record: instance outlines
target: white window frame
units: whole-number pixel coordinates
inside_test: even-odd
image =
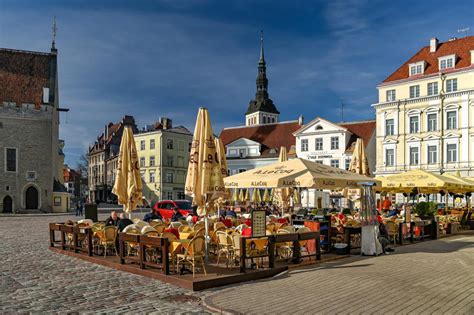
[[[302,152],[306,152],[308,151],[309,143],[308,139],[302,139],[301,142],[301,150]]]
[[[323,138],[321,137],[317,137],[319,138],[315,138],[315,151],[322,151],[323,149]],[[320,144],[320,149],[319,147]]]
[[[439,153],[439,146],[436,144],[428,144],[427,147],[427,164],[429,165],[438,164],[439,156],[438,157]],[[434,157],[434,162],[430,157],[430,148],[433,147],[436,149]]]
[[[410,99],[419,98],[420,96],[420,85],[411,85],[413,86],[409,86],[409,97]],[[413,89],[413,96],[412,93],[412,87]]]
[[[155,148],[155,139],[150,139],[150,150],[156,149]]]
[[[455,57],[457,57],[453,54],[451,55],[440,57],[438,58],[439,62],[439,70],[454,68],[455,66]],[[450,60],[451,64],[449,67],[448,64]]]
[[[392,102],[396,100],[396,91],[395,89],[391,89],[386,91],[386,101],[388,102]]]
[[[156,178],[155,177],[155,172],[150,172],[149,175],[149,182],[151,183],[155,183]]]
[[[384,151],[384,163],[386,167],[394,167],[395,165],[395,153],[396,155],[395,148],[393,147],[386,147]],[[390,165],[388,162],[388,152],[389,150],[393,151],[393,155],[392,162]]]
[[[345,158],[345,170],[349,170],[351,162],[351,158],[347,157],[349,158]]]
[[[410,146],[409,149],[409,164],[412,166],[421,164],[420,163],[420,150],[419,146]],[[416,160],[415,162],[413,158],[412,160],[412,154],[416,156]],[[412,149],[416,149],[416,152],[412,152]]]
[[[338,150],[339,148],[339,137],[337,136],[335,136],[330,138],[331,142],[331,150]]]
[[[332,167],[339,168],[340,166],[339,159],[331,159],[330,162],[330,166]]]
[[[18,173],[18,168],[19,152],[18,148],[14,147],[5,147],[4,152],[4,172],[7,173]],[[7,150],[8,150],[11,149],[15,150],[15,159],[16,157],[15,164],[15,171],[8,171],[7,168]]]
[[[427,131],[430,132],[434,132],[438,131],[438,113],[436,112],[428,112],[426,113],[427,121]],[[435,115],[435,120],[434,118],[435,124],[435,128],[431,130],[430,129],[430,118],[429,120],[430,115]]]
[[[390,136],[395,135],[395,119],[393,118],[388,118],[390,119],[385,119],[385,126],[384,124],[385,131],[384,129],[385,133],[385,136]],[[391,128],[392,132],[390,133],[386,132],[388,131],[387,124],[387,122],[391,120],[394,123],[391,126]]]
[[[145,160],[145,157],[140,157],[139,161],[140,167],[146,167],[145,162],[146,164]]]
[[[141,140],[140,143],[140,150],[143,151],[146,149],[146,144],[145,140]]]
[[[457,78],[453,78],[451,79],[447,79],[446,82],[446,91],[447,93],[456,92],[458,89]]]
[[[430,96],[437,95],[439,92],[439,87],[438,82],[434,81],[436,82],[431,82],[427,83],[427,95]]]
[[[454,163],[458,162],[458,154],[459,156],[458,148],[458,144],[456,143],[446,143],[446,162],[449,163]],[[450,145],[451,146],[454,146],[454,154],[452,154],[449,150]]]
[[[425,73],[424,72],[424,67],[425,63],[424,61],[420,61],[415,63],[409,64],[409,76],[417,75]]]
[[[456,130],[458,127],[458,111],[454,109],[449,109],[451,110],[446,110],[445,114],[446,116],[446,130]],[[454,127],[453,125],[450,129],[450,122],[448,116],[449,113],[453,113],[453,112],[455,113],[454,120]]]
[[[154,165],[155,167],[155,156],[150,156],[149,159],[149,166],[153,167]]]
[[[415,133],[419,133],[420,131],[420,115],[410,115],[408,116],[409,124],[409,133],[411,134]],[[412,118],[416,118],[417,119],[416,124],[416,128],[412,129]],[[415,129],[417,130],[414,130]]]

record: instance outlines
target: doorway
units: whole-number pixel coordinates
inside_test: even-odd
[[[3,207],[2,212],[5,213],[12,213],[13,211],[13,201],[11,197],[9,196],[5,196],[3,200]]]
[[[26,209],[38,209],[38,191],[35,187],[31,186],[29,187],[28,187],[25,193],[25,201]]]

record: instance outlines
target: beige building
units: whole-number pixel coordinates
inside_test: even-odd
[[[143,195],[149,201],[185,199],[184,188],[188,164],[189,151],[192,140],[192,134],[189,130],[182,126],[172,127],[172,121],[167,118],[160,118],[160,122],[147,126],[137,134],[134,135],[139,158],[140,167],[143,183]]]
[[[397,173],[413,169],[423,169],[438,173],[459,171],[464,176],[474,177],[474,35],[441,43],[434,37],[428,45],[422,48],[402,65],[378,86],[379,100],[373,106],[376,111],[376,175],[385,175]]]

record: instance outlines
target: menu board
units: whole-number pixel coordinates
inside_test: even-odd
[[[408,206],[404,205],[403,208],[404,206],[405,214],[405,221],[406,223],[410,223],[411,221],[411,206]]]
[[[264,210],[253,210],[252,213],[252,237],[262,237],[266,236],[266,214]]]

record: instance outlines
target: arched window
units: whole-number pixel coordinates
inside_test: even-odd
[[[323,128],[321,125],[317,125],[316,128],[316,130],[322,130]]]

